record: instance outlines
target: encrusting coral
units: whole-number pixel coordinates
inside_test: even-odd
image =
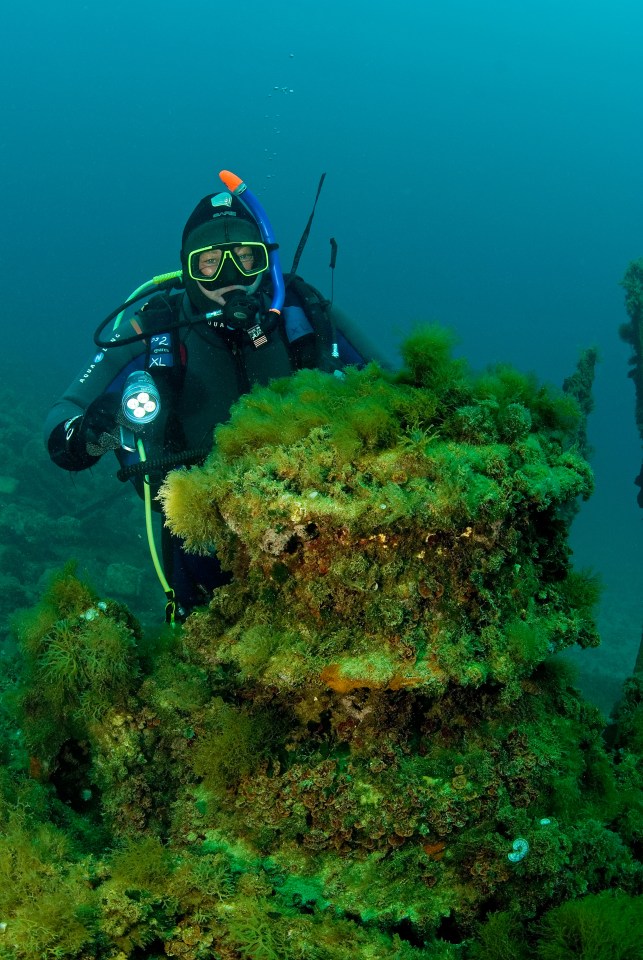
[[[591,614],[599,589],[593,575],[573,568],[567,541],[570,504],[591,494],[592,473],[578,449],[583,416],[575,399],[504,366],[474,376],[452,354],[449,334],[427,327],[405,342],[403,372],[389,375],[374,365],[339,378],[311,370],[253,391],[237,404],[204,468],[172,472],[161,494],[168,524],[196,551],[216,550],[235,576],[178,633],[146,649],[119,607],[101,610],[128,670],[108,675],[82,667],[83,684],[66,683],[54,702],[66,704],[56,732],[44,724],[32,684],[56,679],[54,648],[63,629],[61,612],[21,631],[26,668],[6,680],[23,731],[6,749],[9,772],[0,810],[7,827],[0,879],[20,873],[22,891],[32,882],[45,903],[59,903],[36,922],[36,907],[0,892],[0,958],[58,957],[319,960],[558,956],[587,911],[626,911],[640,938],[642,808],[630,802],[642,789],[633,724],[624,723],[607,748],[600,714],[581,699],[557,652],[573,644],[593,647],[598,641]],[[92,647],[86,621],[79,626],[71,617],[79,645]],[[605,937],[619,936],[620,926],[604,921]],[[92,594],[80,603],[81,611],[98,607]]]

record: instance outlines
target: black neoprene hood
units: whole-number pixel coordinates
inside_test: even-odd
[[[201,246],[206,246],[210,243],[225,242],[237,240],[261,240],[259,229],[250,214],[237,198],[232,197],[230,206],[213,205],[211,201],[221,195],[213,194],[201,199],[190,215],[183,230],[182,241],[182,256]],[[198,230],[199,242],[202,237],[213,237],[195,245],[193,235]],[[243,223],[243,228],[239,236],[231,225]],[[230,231],[234,235],[225,236]]]

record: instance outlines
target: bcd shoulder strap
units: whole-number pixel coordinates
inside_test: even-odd
[[[185,353],[175,324],[179,315],[182,294],[175,294],[170,296],[160,295],[151,299],[135,315],[142,333],[150,333],[146,340],[146,358],[145,367],[150,373],[163,375],[168,374],[176,381],[175,386],[182,382],[185,366]]]

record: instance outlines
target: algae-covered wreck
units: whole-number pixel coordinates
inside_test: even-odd
[[[168,523],[196,552],[215,548],[235,577],[176,634],[145,646],[126,610],[98,599],[66,571],[18,626],[24,660],[7,683],[0,863],[0,958],[205,958],[246,960],[563,956],[568,933],[594,922],[623,958],[639,956],[643,823],[638,705],[632,700],[610,749],[604,743],[602,718],[575,690],[558,650],[598,643],[591,613],[599,590],[594,577],[573,567],[566,537],[575,502],[591,494],[592,476],[582,452],[583,418],[578,400],[504,366],[474,376],[452,353],[449,334],[428,327],[405,342],[402,373],[390,375],[374,365],[336,377],[310,370],[250,393],[236,405],[204,467],[171,474],[161,494]],[[96,655],[98,630],[109,640],[109,664]]]

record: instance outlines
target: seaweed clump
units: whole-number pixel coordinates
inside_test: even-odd
[[[552,653],[575,643],[590,647],[598,642],[591,612],[598,593],[595,580],[571,568],[562,507],[591,493],[592,477],[588,464],[566,440],[576,434],[580,413],[574,400],[504,366],[476,378],[467,375],[462,361],[449,358],[447,334],[432,330],[418,334],[405,345],[406,370],[394,379],[373,366],[338,379],[311,370],[252,393],[236,406],[229,424],[218,428],[216,451],[202,470],[172,473],[162,493],[168,523],[194,550],[207,552],[213,544],[235,575],[235,587],[220,591],[211,613],[224,637],[215,646],[245,681],[297,690],[319,684],[335,692],[418,690],[438,698],[452,689],[492,684],[505,703],[520,694],[522,681]]]
[[[136,643],[141,638],[138,624],[125,608],[113,602],[101,601],[91,589],[76,578],[74,565],[70,564],[58,574],[53,576],[46,592],[35,608],[15,617],[14,626],[23,654],[23,676],[21,700],[25,741],[33,750],[34,764],[47,767],[67,740],[83,741],[92,725],[125,700],[138,671]]]
[[[23,672],[15,679],[22,734],[7,751],[10,782],[3,802],[6,822],[14,823],[30,794],[27,870],[48,878],[47,891],[69,890],[76,906],[28,940],[30,908],[0,900],[0,957],[21,960],[38,956],[247,960],[386,960],[552,957],[572,943],[594,903],[607,916],[625,911],[640,934],[642,808],[628,805],[642,783],[627,722],[608,750],[599,713],[580,698],[559,650],[598,643],[592,612],[600,588],[591,573],[574,569],[567,540],[571,504],[591,494],[592,474],[578,447],[583,415],[574,397],[502,365],[475,376],[452,353],[452,337],[437,327],[416,332],[403,347],[404,369],[394,376],[373,365],[340,378],[309,370],[251,392],[236,405],[204,467],[171,474],[161,494],[168,524],[196,551],[216,550],[235,578],[190,618],[175,639],[129,665],[129,680],[104,686],[98,673],[64,693],[64,744],[43,729],[30,687],[48,671],[46,631],[23,633]],[[79,768],[93,797],[86,809],[60,799]],[[25,780],[19,748],[43,757],[37,780]],[[51,844],[38,847],[36,839],[44,828],[67,840],[52,867]],[[109,690],[97,711],[88,711],[91,690]],[[7,829],[7,851],[19,849],[16,826]],[[620,936],[618,923],[604,922],[604,938]]]

